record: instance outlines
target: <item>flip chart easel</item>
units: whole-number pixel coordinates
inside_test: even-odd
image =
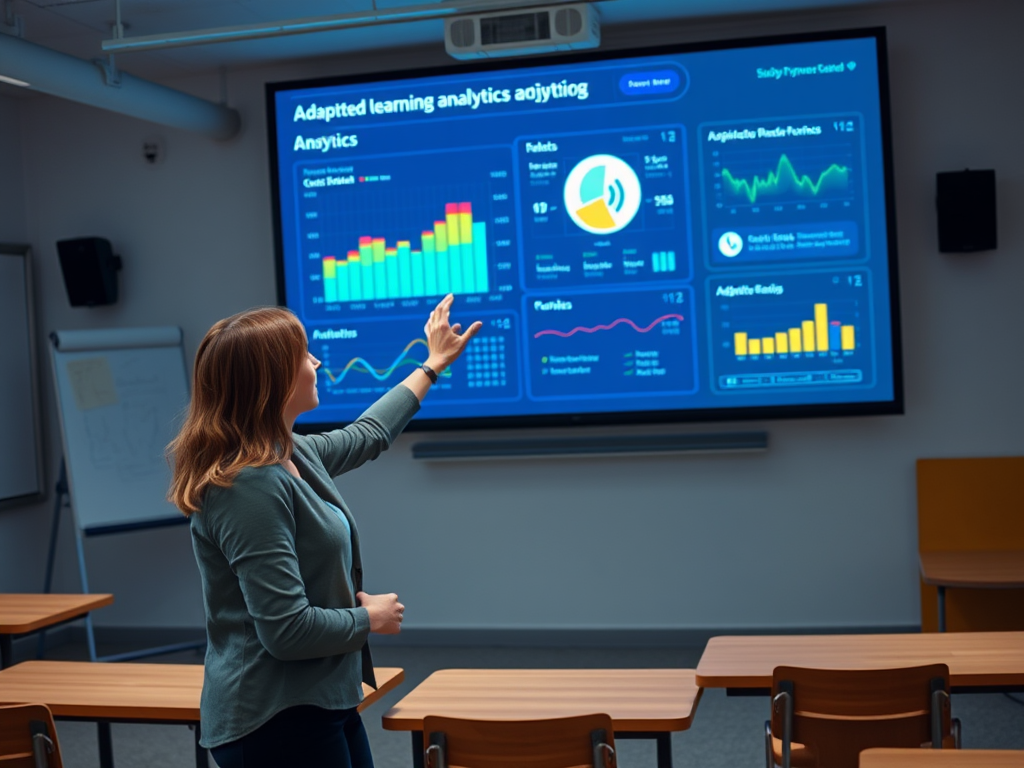
[[[180,327],[157,327],[96,330],[55,331],[50,335],[53,370],[63,446],[63,457],[57,489],[45,591],[50,590],[57,531],[62,508],[69,505],[73,514],[79,573],[83,592],[89,592],[84,545],[84,538],[184,523],[188,521],[166,498],[171,473],[163,451],[176,433],[188,402],[188,386]],[[85,618],[90,659],[108,661],[125,660],[203,646],[205,641],[175,644],[97,658],[91,615]]]

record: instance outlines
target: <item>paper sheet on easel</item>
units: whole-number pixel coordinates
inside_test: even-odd
[[[118,404],[118,394],[108,359],[103,356],[76,360],[67,362],[67,370],[77,408],[82,411]]]

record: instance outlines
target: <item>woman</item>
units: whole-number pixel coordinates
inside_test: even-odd
[[[448,321],[453,298],[450,294],[435,307],[424,328],[429,351],[426,363],[382,397],[350,426],[321,435],[303,436],[291,434],[296,417],[318,406],[316,359],[308,352],[305,331],[295,315],[282,308],[258,308],[216,322],[199,345],[194,366],[192,401],[183,428],[169,447],[174,469],[169,497],[190,519],[194,548],[202,579],[208,638],[201,706],[201,745],[210,748],[220,768],[307,766],[373,768],[366,734],[356,708],[362,697],[361,680],[374,684],[367,640],[369,633],[399,633],[404,610],[396,594],[370,595],[363,592],[359,539],[353,518],[331,479],[377,457],[409,422],[437,376],[458,357],[482,324],[476,322],[465,331]]]

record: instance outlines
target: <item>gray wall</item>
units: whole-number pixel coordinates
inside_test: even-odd
[[[1024,416],[1020,403],[1024,260],[1024,153],[1021,149],[1024,5],[1008,0],[890,4],[852,10],[604,31],[610,45],[629,45],[874,25],[889,26],[907,409],[906,416],[594,430],[599,435],[768,429],[772,447],[762,455],[502,461],[429,465],[411,460],[410,445],[425,435],[406,434],[383,459],[343,479],[340,485],[361,523],[370,591],[396,591],[408,606],[407,628],[659,629],[907,626],[918,622],[914,463],[919,456],[1013,455],[1024,451]],[[226,145],[55,99],[39,96],[21,104],[22,137],[0,116],[0,168],[24,153],[24,222],[16,210],[0,212],[0,239],[28,239],[38,249],[41,329],[177,324],[184,328],[189,358],[210,323],[241,308],[274,301],[269,185],[262,87],[265,81],[446,62],[435,48],[237,72],[229,75],[229,100],[243,113],[244,133]],[[96,614],[97,624],[112,626],[201,626],[202,598],[185,528],[115,536],[87,543],[93,589],[116,592],[116,604]],[[933,174],[966,167],[998,169],[1001,248],[986,254],[950,255],[937,253]],[[125,258],[121,303],[105,309],[69,309],[57,267],[55,240],[83,235],[107,236]],[[41,586],[50,503],[0,514],[0,590],[30,590]],[[57,588],[76,590],[71,543],[65,526]],[[165,138],[167,162],[151,168],[142,161],[142,142],[151,135]],[[214,75],[167,84],[214,99],[220,87]],[[49,404],[50,464],[59,461],[53,409]]]

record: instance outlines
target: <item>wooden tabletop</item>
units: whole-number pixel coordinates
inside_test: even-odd
[[[73,717],[93,719],[198,722],[200,713],[200,697],[203,681],[203,665],[115,663],[59,661],[27,661],[0,671],[0,704],[46,703],[56,717]],[[364,685],[364,700],[358,709],[367,707],[398,685],[405,677],[401,668],[374,668],[379,688],[375,691]]]
[[[920,568],[922,579],[926,584],[949,587],[986,588],[1024,588],[1024,550],[1015,550],[989,551],[944,551],[920,552]]]
[[[954,750],[871,748],[860,753],[860,768],[1024,768],[1024,750]]]
[[[957,632],[939,633],[841,635],[734,636],[714,637],[708,642],[696,670],[696,685],[710,688],[767,689],[771,687],[773,668],[780,665],[835,669],[883,669],[944,662],[949,666],[952,687],[994,687],[1024,685],[1024,632]]]
[[[616,732],[669,732],[689,729],[702,692],[695,684],[693,669],[449,669],[435,672],[425,679],[383,716],[383,729],[399,731],[420,731],[425,716],[431,715],[483,719],[513,720],[571,716],[604,712],[612,717]]]
[[[0,593],[0,634],[19,634],[31,632],[85,614],[94,609],[113,603],[113,594],[20,594]]]

